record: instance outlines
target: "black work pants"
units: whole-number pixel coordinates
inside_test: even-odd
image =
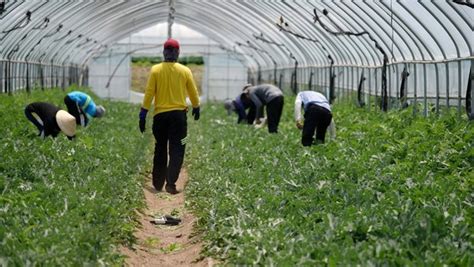
[[[39,135],[41,135],[41,134],[44,129],[44,125],[42,121],[41,122],[36,119],[32,114],[33,113],[28,107],[24,109],[25,115],[29,121],[33,123],[37,128],[39,132]]]
[[[185,150],[185,139],[187,135],[187,122],[186,111],[182,110],[177,110],[160,113],[154,116],[153,125],[153,133],[156,141],[154,154],[153,169],[152,175],[153,177],[153,184],[156,190],[161,191],[166,180],[167,186],[174,187],[179,175],[184,158]],[[168,162],[168,148],[169,150],[169,165]]]
[[[332,115],[330,111],[324,108],[314,104],[312,104],[306,109],[304,116],[305,118],[302,133],[302,142],[303,146],[311,146],[313,143],[313,138],[316,129],[316,143],[324,143],[326,131],[332,119]]]
[[[75,101],[71,99],[67,94],[64,99],[64,102],[67,108],[68,112],[69,113],[75,117],[77,126],[78,125],[85,126],[87,118],[81,109]]]
[[[284,103],[284,99],[283,96],[278,96],[271,100],[266,106],[267,117],[268,129],[269,133],[277,133],[278,131],[278,127],[282,113]]]

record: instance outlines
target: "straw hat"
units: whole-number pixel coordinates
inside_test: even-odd
[[[63,133],[70,137],[74,136],[76,132],[76,120],[74,116],[63,110],[59,110],[56,114],[56,120],[59,127]]]

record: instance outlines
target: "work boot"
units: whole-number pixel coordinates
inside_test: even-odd
[[[170,193],[171,194],[178,194],[179,192],[176,188],[176,186],[174,185],[168,185],[168,183],[165,187],[166,192]]]

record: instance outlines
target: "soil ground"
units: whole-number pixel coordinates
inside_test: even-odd
[[[199,236],[193,230],[196,219],[194,215],[184,207],[185,200],[184,189],[188,179],[187,171],[183,169],[180,174],[177,184],[177,189],[182,192],[175,195],[171,195],[164,191],[159,192],[154,189],[151,183],[151,178],[148,176],[144,189],[144,193],[147,205],[146,210],[140,214],[140,218],[141,228],[138,228],[135,234],[137,241],[132,248],[124,247],[120,249],[121,253],[127,257],[125,262],[127,266],[199,266],[214,266],[213,259],[202,257],[200,254],[202,247]],[[176,216],[182,219],[182,223],[177,226],[155,225],[149,222],[153,216],[158,215],[170,214]]]

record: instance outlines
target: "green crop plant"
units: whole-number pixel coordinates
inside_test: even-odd
[[[178,251],[182,249],[182,245],[178,243],[172,243],[160,249],[164,254],[169,254]]]
[[[440,266],[445,265],[474,266],[473,222],[474,216],[474,129],[472,123],[451,113],[436,117],[415,117],[411,109],[385,113],[356,108],[353,103],[339,103],[333,109],[338,139],[307,148],[301,145],[301,132],[296,129],[293,117],[293,97],[287,97],[278,134],[271,135],[264,129],[257,130],[246,125],[236,125],[236,116],[227,116],[221,103],[204,106],[200,122],[190,125],[189,132],[187,165],[190,178],[187,190],[187,202],[199,218],[197,225],[205,234],[206,253],[233,265],[283,266],[372,266],[377,265]]]
[[[138,131],[136,117],[131,115],[137,113],[139,106],[103,100],[93,97],[107,108],[107,115],[100,119],[93,119],[87,128],[78,127],[77,139],[70,141],[62,133],[55,139],[49,137],[44,140],[37,136],[37,129],[25,118],[24,109],[27,104],[36,101],[46,101],[65,108],[63,99],[67,91],[75,89],[88,90],[84,88],[71,88],[65,91],[57,89],[47,90],[33,90],[32,94],[19,93],[9,96],[4,94],[0,96],[0,266],[70,266],[119,264],[123,260],[117,251],[117,245],[134,243],[133,233],[137,224],[136,209],[143,207],[142,175],[149,167],[150,151],[150,142],[143,139],[152,137],[149,132],[145,137]]]
[[[161,241],[159,238],[153,237],[148,237],[143,241],[143,245],[148,248],[152,249],[156,248],[160,245]]]

